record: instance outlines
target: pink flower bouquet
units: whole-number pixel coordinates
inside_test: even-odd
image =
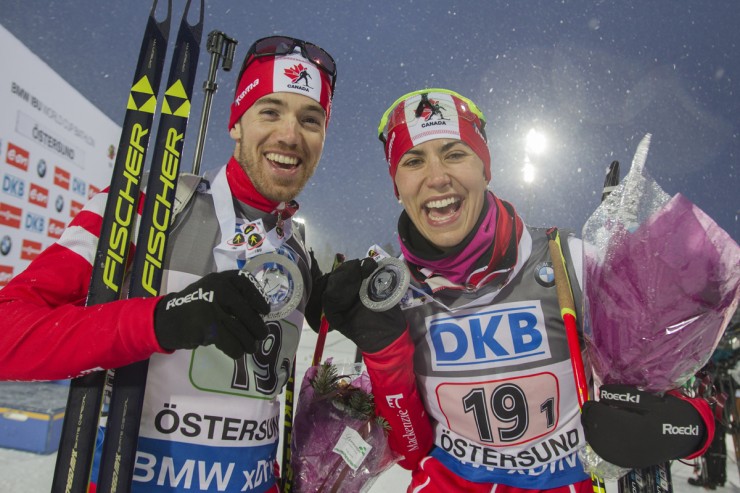
[[[735,241],[710,218],[681,194],[669,198],[643,170],[649,142],[649,134],[639,146],[631,169],[623,182],[593,214],[584,227],[584,259],[585,339],[595,374],[601,383],[619,383],[633,385],[647,391],[662,392],[681,386],[707,362],[737,307],[740,290],[740,249]]]
[[[387,423],[376,415],[369,377],[366,373],[353,370],[351,375],[341,375],[336,367],[328,360],[324,364],[310,367],[302,382],[293,424],[291,455],[295,491],[301,493],[317,492],[326,493],[367,491],[378,476],[398,461],[399,457],[390,450],[387,440]]]

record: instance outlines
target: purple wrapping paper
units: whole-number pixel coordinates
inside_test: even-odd
[[[334,404],[330,396],[316,395],[310,382],[316,374],[317,366],[309,368],[302,382],[293,424],[291,451],[291,461],[294,479],[294,491],[301,493],[319,492],[324,493],[339,492],[346,493],[365,491],[369,488],[378,476],[398,461],[399,457],[390,450],[385,432],[380,424],[374,419],[367,420],[355,419]],[[373,447],[370,453],[357,470],[353,471],[333,449],[339,440],[342,433],[347,426],[359,432],[363,439]],[[353,380],[351,385],[367,392],[371,391],[369,377],[364,372]]]
[[[618,221],[603,224],[609,231],[609,239],[598,246],[584,242],[586,322],[586,343],[595,373],[603,383],[625,383],[653,392],[662,392],[681,386],[707,362],[737,306],[740,280],[740,250],[734,240],[710,218],[681,194],[676,195],[630,234]]]

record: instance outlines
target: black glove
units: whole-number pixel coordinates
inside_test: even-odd
[[[372,274],[377,267],[375,260],[369,257],[361,260],[357,259],[344,262],[338,268],[328,275],[327,285],[323,295],[323,301],[324,313],[331,327],[337,330],[355,343],[360,350],[365,353],[374,353],[386,348],[402,334],[406,328],[406,321],[398,304],[383,312],[376,312],[369,309],[362,304],[359,297],[360,288],[363,280]]]
[[[270,306],[259,282],[249,273],[236,270],[209,274],[181,291],[166,295],[157,303],[154,316],[154,326],[155,334],[160,345],[166,350],[189,349],[213,344],[231,358],[238,359],[246,353],[254,353],[257,348],[257,342],[268,336],[268,329],[261,315],[269,314]]]
[[[611,384],[602,386],[599,392],[599,401],[587,401],[583,406],[581,419],[587,442],[600,457],[615,465],[628,468],[642,468],[663,463],[670,460],[688,457],[700,450],[713,438],[714,423],[708,403],[702,399],[681,398],[669,393],[661,396],[641,391],[632,386]]]

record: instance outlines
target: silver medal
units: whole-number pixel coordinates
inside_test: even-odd
[[[397,304],[404,296],[408,288],[410,280],[410,274],[404,262],[398,258],[392,257],[385,257],[378,261],[378,268],[367,278],[363,281],[360,291],[360,298],[363,304],[372,311],[385,311]]]
[[[303,292],[303,280],[299,268],[286,257],[276,253],[267,253],[251,258],[241,270],[251,273],[262,286],[270,304],[270,313],[264,316],[264,319],[270,321],[283,319],[296,309],[300,302]]]

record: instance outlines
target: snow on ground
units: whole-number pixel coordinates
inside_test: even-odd
[[[49,492],[50,488],[55,461],[55,454],[47,455],[39,455],[5,449],[0,449],[0,493],[26,493]],[[411,474],[397,466],[395,466],[376,480],[368,493],[404,493],[407,486]],[[675,493],[705,493],[704,489],[692,486],[687,483],[687,479],[693,476],[692,466],[674,462],[671,469],[673,477]],[[738,475],[738,467],[735,457],[731,456],[727,460],[728,472],[728,481],[724,486],[716,489],[716,493],[740,493],[740,481]],[[617,489],[615,484],[607,482],[607,493],[616,493]],[[728,452],[733,450],[730,439],[728,441]]]
[[[56,454],[42,455],[0,448],[0,493],[26,493],[49,492],[55,463]],[[395,465],[375,481],[369,493],[387,493],[404,492],[409,481],[410,473]],[[341,335],[332,333],[328,335],[323,357],[333,357],[335,363],[353,362],[355,349],[353,344],[345,339]],[[296,389],[300,387],[300,380],[311,362],[316,341],[316,335],[309,329],[304,329],[297,360]],[[689,485],[687,479],[694,476],[692,466],[674,461],[671,468],[675,493],[702,493],[703,489]],[[727,439],[728,458],[727,463],[727,483],[715,491],[719,493],[731,492],[740,493],[740,478],[732,440],[728,434]],[[607,493],[616,492],[617,488],[615,483],[607,483]]]

